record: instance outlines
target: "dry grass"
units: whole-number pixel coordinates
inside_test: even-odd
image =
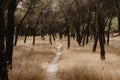
[[[117,38],[111,39],[110,46],[108,47],[106,47],[106,59],[105,61],[101,61],[100,59],[99,48],[97,48],[97,50],[94,54],[92,51],[92,46],[93,44],[91,43],[86,46],[80,48],[76,42],[77,41],[72,40],[71,43],[71,47],[68,51],[67,46],[67,44],[65,40],[63,41],[62,54],[58,62],[58,70],[57,74],[60,79],[61,80],[120,80],[120,56],[117,54],[120,54],[120,48],[118,43],[119,43],[120,38],[119,37]],[[46,74],[47,76],[46,70],[49,66],[50,62],[52,61],[55,56],[55,45],[50,45],[48,39],[44,40],[46,41],[41,41],[40,38],[37,38],[36,45],[34,46],[32,46],[32,38],[29,38],[26,44],[23,44],[23,40],[21,39],[19,39],[19,44],[14,48],[13,63],[13,70],[9,72],[10,78],[10,80],[48,80]],[[117,45],[117,50],[116,48]]]
[[[114,37],[110,38],[110,43],[107,49],[108,49],[108,51],[112,52],[110,53],[115,53],[119,55],[120,55],[120,43],[119,45],[120,41],[120,36],[116,37]]]
[[[100,78],[99,74],[94,73],[96,72],[96,71],[88,69],[86,66],[82,66],[84,67],[74,67],[70,69],[65,69],[64,72],[59,72],[60,75],[59,75],[61,79],[62,80],[100,80]],[[90,72],[94,72],[93,71],[95,72],[91,74]],[[88,74],[88,72],[89,72],[89,73]]]
[[[91,43],[84,47],[81,47],[79,48],[75,41],[71,41],[72,45],[70,49],[71,50],[68,50],[64,49],[63,51],[63,55],[62,55],[60,60],[59,63],[59,69],[58,74],[61,79],[62,80],[120,80],[120,56],[119,56],[112,50],[109,49],[111,48],[106,48],[106,59],[105,61],[101,61],[100,58],[99,49],[94,53],[90,50],[92,50],[92,45]]]
[[[44,69],[45,68],[42,68],[44,64],[50,65],[49,64],[52,60],[55,55],[54,47],[48,43],[50,42],[48,41],[40,41],[40,42],[38,41],[41,39],[37,38],[37,41],[35,46],[32,46],[32,40],[33,39],[29,38],[26,44],[24,44],[22,39],[19,39],[18,44],[15,48],[14,46],[13,62],[13,67],[12,71],[9,72],[9,74],[10,80],[46,80],[46,75],[45,75],[46,73]]]

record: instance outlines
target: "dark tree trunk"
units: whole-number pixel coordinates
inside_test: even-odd
[[[66,24],[65,24],[67,32],[68,44],[67,46],[69,50],[70,46],[70,32],[69,27],[67,22],[66,20]]]
[[[52,33],[53,40],[55,41],[55,35],[56,34]]]
[[[34,31],[33,38],[33,45],[35,45],[35,39],[36,35]]]
[[[6,49],[7,57],[8,65],[10,65],[12,69],[12,58],[13,48],[14,34],[14,15],[16,7],[16,0],[12,0],[8,7],[8,18],[7,29],[6,42]]]
[[[97,33],[98,37],[96,38],[95,42],[96,44],[98,40],[97,39],[99,39],[100,49],[101,60],[105,60],[105,54],[104,41],[105,37],[104,36],[105,22],[104,16],[102,14],[102,8],[100,8],[104,6],[100,5],[101,3],[102,5],[101,0],[97,0],[96,3],[97,1],[96,12],[95,17],[97,30],[98,34]],[[95,48],[97,47],[93,48],[93,51],[95,51]],[[95,46],[95,45],[94,44],[94,46]]]
[[[34,30],[33,33],[33,45],[35,45],[35,39],[37,30],[36,29],[39,23],[39,20],[41,16],[41,11],[40,11],[36,22],[35,26],[33,30]]]
[[[77,38],[76,39],[80,47],[81,42],[80,37],[81,37],[80,32],[80,26],[78,25],[77,24],[75,30],[76,28],[76,36]]]
[[[51,46],[52,44],[52,24],[54,23],[54,19],[50,24],[49,29],[49,39]]]
[[[54,30],[52,29],[52,25],[53,25],[55,20],[57,19],[55,17],[50,24],[49,27],[49,39],[51,46],[52,44],[52,36],[54,41],[55,41]]]
[[[96,50],[98,39],[98,32],[96,32],[94,44],[93,48],[93,52],[97,51]]]
[[[110,18],[109,25],[108,26],[107,37],[107,45],[109,45],[109,40],[111,27],[112,18]]]
[[[51,45],[52,43],[52,36],[50,32],[49,36],[50,34],[49,38],[50,42]]]
[[[29,34],[28,31],[29,33],[29,27],[31,26],[30,19],[30,14],[28,19],[27,23],[28,21],[25,34],[24,44],[25,42],[26,44],[27,38]]]
[[[89,28],[90,28],[91,16],[91,11],[89,11],[88,21],[87,24],[86,37],[86,44],[88,44],[89,40],[90,32]]]
[[[85,40],[85,30],[86,28],[85,23],[82,28],[80,39],[80,43],[83,39],[82,45],[84,46]]]
[[[24,42],[25,44],[27,39],[28,33],[29,25],[26,29],[25,36]]]
[[[51,46],[52,44],[52,25],[54,21],[52,22],[51,23],[49,27],[49,39]]]
[[[75,17],[76,19],[74,24],[75,26],[76,36],[76,40],[80,47],[81,41],[81,35],[80,30],[81,32],[80,27],[79,19],[80,21],[79,15],[80,17],[79,12],[76,12]],[[78,2],[76,2],[77,8],[78,6]]]
[[[103,31],[102,35],[103,33],[103,43],[106,44],[105,33],[104,31]],[[102,29],[104,30],[104,29],[106,28]]]
[[[86,29],[83,35],[83,40],[82,45],[84,46],[85,45],[86,35]]]
[[[104,41],[102,31],[103,33],[103,28],[100,28],[99,26],[99,40],[101,52],[100,51],[101,55],[101,59],[104,60],[105,58],[105,54],[104,45]]]
[[[120,10],[118,13],[118,24],[119,34],[120,36]]]
[[[87,25],[85,28],[83,35],[83,43],[82,43],[84,47],[85,43],[86,41],[86,45],[88,43],[89,39],[89,33],[90,35],[89,28],[89,21]]]
[[[8,75],[7,66],[6,62],[7,64],[6,59],[5,50],[5,46],[4,44],[5,42],[4,43],[5,39],[4,41],[5,35],[5,29],[4,16],[3,18],[4,14],[3,9],[2,4],[3,6],[3,0],[0,0],[0,80],[8,80]]]
[[[95,40],[96,32],[96,30],[95,21],[91,24],[91,28],[92,34],[90,35],[92,35],[94,40]]]
[[[104,41],[104,20],[101,18],[103,17],[100,12],[98,15],[97,22],[98,20],[98,34],[99,38],[100,50],[101,59],[104,60],[105,60],[105,54]]]
[[[36,28],[34,26],[33,31],[33,47],[35,45],[35,41],[36,35]]]
[[[88,44],[89,40],[90,33],[89,29],[89,25],[88,24],[87,29],[86,33],[87,31],[86,36],[86,44]]]
[[[61,31],[59,31],[59,39],[62,39],[63,36]]]
[[[74,40],[75,38],[75,34],[74,32],[72,36],[73,38]]]
[[[27,39],[27,35],[25,35],[24,43],[26,43]]]
[[[70,32],[68,27],[67,31],[68,39],[68,50],[70,47]]]

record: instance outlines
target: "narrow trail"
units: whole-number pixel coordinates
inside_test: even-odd
[[[57,65],[59,58],[60,60],[60,56],[62,55],[62,45],[61,41],[58,41],[56,44],[56,55],[52,62],[51,63],[47,70],[47,79],[50,80],[61,80],[57,77],[58,65]]]

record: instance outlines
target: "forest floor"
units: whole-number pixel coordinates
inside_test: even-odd
[[[19,39],[16,47],[14,47],[13,62],[13,67],[12,71],[9,72],[9,76],[10,80],[120,80],[120,36],[116,37],[112,37],[110,40],[110,45],[108,46],[106,46],[106,59],[105,61],[101,61],[100,56],[99,44],[98,43],[97,50],[97,51],[93,53],[92,51],[93,43],[92,41],[87,45],[83,47],[79,47],[79,46],[76,41],[71,39],[71,46],[69,50],[67,48],[67,41],[65,40],[60,41],[56,40],[51,46],[49,43],[49,39],[43,40],[40,39],[42,38],[37,37],[35,46],[32,46],[32,40],[31,36],[30,39],[29,37],[26,44],[22,43],[25,41],[21,38]]]

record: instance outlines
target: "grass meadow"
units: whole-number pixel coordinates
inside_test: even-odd
[[[60,80],[120,80],[120,44],[118,44],[120,41],[120,37],[115,37],[117,38],[111,38],[111,41],[109,46],[106,46],[106,59],[105,61],[101,61],[99,52],[100,52],[99,48],[99,44],[97,47],[97,51],[93,53],[92,51],[92,47],[93,43],[92,42],[87,45],[83,47],[79,47],[75,40],[72,40],[71,38],[71,47],[68,51],[67,47],[67,43],[66,40],[63,40],[62,43],[63,44],[62,49],[62,55],[61,55],[59,60],[57,63],[58,67],[58,71],[56,73],[57,75],[55,76],[59,78],[59,79]],[[44,41],[39,38],[37,38],[35,46],[32,46],[32,37],[28,38],[28,39],[26,44],[23,43],[23,39],[21,38],[18,40],[18,44],[15,48],[14,46],[13,63],[13,67],[12,71],[9,71],[9,76],[10,80],[48,80],[47,78],[47,74],[46,70],[49,66],[56,54],[55,47],[55,43],[52,45],[49,44],[49,39],[44,40]],[[58,80],[58,79],[54,79],[54,80]]]

